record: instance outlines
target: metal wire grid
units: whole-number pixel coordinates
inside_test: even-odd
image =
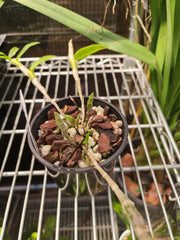
[[[134,162],[134,167],[122,167],[120,158],[114,172],[122,177],[124,192],[128,193],[124,179],[124,172],[129,171],[136,173],[141,193],[143,192],[140,172],[145,171],[150,171],[158,193],[160,204],[158,209],[161,213],[161,219],[166,227],[169,239],[174,239],[171,221],[169,214],[162,201],[161,195],[158,188],[158,181],[155,172],[158,170],[164,171],[170,184],[175,197],[176,208],[179,209],[180,203],[177,191],[173,181],[179,182],[180,155],[176,145],[156,100],[153,95],[139,62],[122,55],[104,55],[102,56],[92,56],[79,63],[79,73],[82,80],[83,95],[89,95],[93,90],[96,96],[110,101],[122,110],[128,119],[129,123],[129,132],[135,129],[135,135],[139,137],[143,145],[144,155],[148,162],[142,166],[137,164],[135,151],[133,147],[133,142],[129,136],[129,146]],[[17,239],[21,239],[27,222],[30,218],[28,212],[32,202],[30,197],[33,193],[38,191],[39,195],[39,204],[37,208],[38,223],[37,228],[38,239],[40,239],[41,230],[45,221],[46,205],[48,190],[53,188],[55,192],[56,203],[52,210],[55,214],[56,218],[56,225],[54,239],[59,240],[61,233],[63,211],[62,204],[64,199],[63,192],[54,185],[49,178],[46,170],[32,157],[26,142],[27,128],[20,103],[19,98],[19,89],[22,89],[28,111],[28,117],[31,118],[46,102],[41,95],[21,73],[18,69],[10,64],[7,64],[7,71],[3,75],[0,82],[0,94],[1,98],[0,107],[0,123],[1,131],[0,133],[1,155],[0,187],[1,193],[6,191],[6,207],[0,211],[3,221],[0,239],[3,239],[6,227],[11,227],[8,223],[13,221],[12,209],[14,196],[18,193],[21,197],[22,201],[22,209],[17,211],[19,214],[19,221],[16,225]],[[53,99],[70,95],[76,95],[77,93],[68,63],[67,57],[60,57],[52,60],[47,64],[42,65],[36,69],[36,73],[42,83]],[[103,224],[98,224],[99,220],[97,210],[99,207],[96,200],[98,196],[90,196],[89,200],[91,207],[91,233],[88,239],[118,239],[116,216],[113,212],[111,194],[109,187],[107,192],[108,206],[108,215],[110,227],[110,233],[106,230],[104,235],[100,235],[97,229],[103,228]],[[80,198],[77,194],[73,199],[73,219],[72,228],[73,234],[69,239],[81,239],[80,227],[78,222],[79,216]],[[154,143],[159,153],[161,161],[154,166],[151,162],[150,152],[145,140],[144,134],[147,129],[152,133]],[[150,231],[153,232],[153,223],[148,206],[145,201],[144,193],[140,195],[142,196],[143,213],[147,221]],[[147,118],[147,123],[141,123],[141,117],[137,115],[137,110],[140,103]],[[22,59],[24,65],[29,66],[31,62],[35,60],[34,58]],[[131,226],[132,237],[135,239],[134,233]],[[102,212],[101,217],[104,218],[106,212]],[[162,145],[165,150],[167,158],[162,150]]]

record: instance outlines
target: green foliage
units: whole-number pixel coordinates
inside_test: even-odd
[[[78,61],[82,59],[87,57],[88,56],[93,54],[101,50],[106,49],[107,49],[106,47],[98,44],[93,44],[89,46],[87,46],[82,48],[77,51],[76,52],[74,56],[74,58]]]
[[[10,58],[14,57],[14,56],[19,50],[19,48],[18,47],[14,47],[10,49],[8,56]]]
[[[31,42],[27,44],[21,49],[21,50],[18,54],[16,58],[17,62],[19,59],[20,58],[21,58],[27,50],[33,46],[34,46],[36,45],[41,43],[37,42]]]
[[[61,239],[59,240],[69,240],[69,237],[65,236],[63,236],[59,238]]]
[[[95,93],[91,93],[89,97],[87,102],[87,106],[86,119],[87,121],[89,118],[89,113],[91,110],[93,106],[94,94]]]
[[[61,6],[46,0],[43,1],[43,5],[41,0],[13,0],[19,3],[45,15],[55,20],[76,31],[95,42],[104,47],[111,50],[119,53],[123,53],[141,60],[149,64],[156,69],[158,68],[155,56],[149,50],[144,47],[121,36],[110,31],[103,27],[103,32],[101,26],[90,20],[80,15]]]
[[[83,142],[84,145],[88,143],[89,138],[90,134],[90,131],[89,131],[85,134],[85,138]]]
[[[5,228],[4,237],[3,235],[3,240],[11,240],[9,233],[7,228]],[[0,218],[0,235],[1,237],[1,232],[2,228],[1,227],[3,223],[3,220],[4,219]]]
[[[173,116],[176,112],[180,113],[180,81],[178,81],[180,73],[179,67],[180,35],[180,13],[179,15],[180,4],[180,0],[151,0],[149,1],[151,9],[152,20],[151,25],[151,39],[152,37],[151,45],[149,50],[139,44],[135,43],[104,28],[103,31],[101,26],[82,16],[61,6],[46,0],[44,0],[42,5],[41,0],[13,0],[32,9],[33,9],[57,21],[78,32],[98,44],[98,45],[95,44],[79,50],[75,55],[75,59],[79,60],[102,49],[106,48],[119,53],[123,53],[136,58],[148,64],[151,70],[151,86],[158,101],[167,120],[173,117],[173,121],[169,121],[170,127],[174,126],[179,114],[176,114],[174,118]]]
[[[151,68],[151,82],[153,90],[158,100],[165,117],[167,120],[171,129],[174,129],[180,113],[180,67],[180,30],[180,0],[160,0],[158,1],[154,0],[150,0],[151,11],[152,15],[151,32],[152,40],[151,47],[151,51],[155,54],[161,73],[161,81],[159,81],[154,73],[155,69]]]
[[[45,225],[45,229],[43,229],[40,237],[41,240],[50,240],[52,238],[54,231],[55,227],[56,217],[53,215],[49,215],[46,220]],[[37,234],[36,229],[37,231],[37,225],[39,224],[35,223],[33,224],[23,233],[22,240],[36,240],[37,238]]]
[[[11,62],[19,67],[22,65],[19,60],[25,53],[28,49],[40,43],[38,42],[31,42],[25,45],[20,51],[19,50],[19,48],[15,46],[16,47],[12,47],[7,56],[5,53],[1,52],[0,53],[0,58],[11,61]],[[33,72],[37,66],[44,62],[49,60],[54,57],[56,56],[52,55],[47,55],[42,57],[41,57],[37,60],[32,63],[29,69],[30,72]],[[16,58],[14,60],[13,57],[17,54]],[[20,52],[18,54],[18,51]]]
[[[49,216],[48,216],[46,220],[46,224],[45,229],[44,229],[42,234],[41,235],[40,239],[43,240],[50,240],[53,234],[55,228],[55,224],[56,220],[55,216],[51,215]]]
[[[71,144],[75,145],[75,144],[69,135],[67,129],[68,131],[68,127],[64,121],[61,117],[56,111],[54,114],[56,122],[63,135]]]
[[[37,60],[32,63],[29,69],[31,70],[29,71],[34,71],[36,67],[42,63],[47,61],[53,58],[54,57],[56,56],[54,55],[47,55],[42,57],[41,57]]]
[[[75,120],[72,116],[64,114],[63,117],[67,119],[67,121],[68,119],[67,124],[69,124],[70,127],[74,127],[75,125]]]
[[[35,223],[33,223],[30,227],[26,229],[26,232],[25,230],[22,236],[22,240],[26,240],[31,237],[32,233],[35,233],[37,229],[37,224],[38,226],[37,222]]]
[[[29,240],[37,240],[37,233],[35,232],[34,231],[28,239]]]
[[[0,7],[2,7],[2,6],[6,0],[0,0]]]

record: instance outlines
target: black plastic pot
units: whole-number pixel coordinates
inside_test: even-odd
[[[28,143],[30,148],[36,159],[48,169],[49,173],[54,180],[60,188],[66,188],[66,192],[70,184],[71,186],[70,181],[74,183],[73,193],[75,191],[77,191],[78,186],[80,192],[86,192],[88,191],[93,194],[97,193],[103,187],[99,187],[105,185],[104,182],[95,169],[91,166],[83,168],[69,168],[57,166],[48,162],[44,159],[39,154],[34,147],[30,134],[28,132]],[[111,171],[114,160],[121,154],[125,147],[127,143],[128,129],[126,120],[122,113],[115,106],[108,102],[94,97],[93,106],[99,106],[104,107],[108,105],[110,108],[110,113],[116,115],[119,120],[122,120],[123,124],[123,133],[122,138],[123,138],[122,142],[115,152],[108,158],[99,165],[107,171]],[[30,125],[33,137],[36,141],[38,138],[38,131],[41,124],[47,120],[47,113],[53,106],[49,104],[35,115]],[[56,101],[61,109],[64,105],[73,105],[72,101],[68,97]],[[76,103],[80,106],[80,101],[79,97],[73,97]],[[89,97],[84,97],[85,105]],[[76,180],[74,180],[74,174],[76,174]]]

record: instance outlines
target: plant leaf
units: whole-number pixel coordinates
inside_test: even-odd
[[[6,55],[7,54],[1,53],[0,54],[0,58],[3,59],[10,60],[11,58]]]
[[[0,0],[0,9],[2,7],[6,0]]]
[[[0,51],[0,55],[7,56],[5,53],[1,52]]]
[[[167,25],[166,21],[163,21],[160,25],[158,38],[157,40],[156,49],[156,53],[155,53],[157,60],[159,64],[160,70],[163,71],[163,68],[165,56],[167,40]]]
[[[43,5],[41,0],[14,0],[14,1],[26,6],[47,16],[55,20],[76,31],[95,42],[101,45],[106,47],[111,50],[116,52],[126,54],[130,56],[134,57],[146,63],[152,65],[157,70],[157,64],[156,59],[153,53],[141,45],[136,43],[129,40],[104,28],[103,27],[103,32],[101,26],[86,18],[78,14],[63,7],[46,0],[43,0]]]
[[[163,112],[166,107],[166,100],[168,99],[167,96],[169,85],[170,74],[172,63],[172,28],[171,15],[170,0],[166,0],[166,4],[167,18],[167,42],[166,47],[165,62],[163,76],[163,81],[162,90],[160,98],[160,105],[162,109]]]
[[[54,55],[47,55],[45,56],[44,56],[40,58],[36,61],[34,61],[31,65],[29,69],[32,71],[34,71],[35,68],[42,63],[49,60],[54,57],[56,56]]]
[[[86,120],[90,119],[89,118],[89,113],[91,110],[93,106],[94,94],[95,93],[91,93],[91,94],[88,99],[87,104],[87,109],[86,116]]]
[[[152,37],[151,46],[151,51],[155,53],[156,47],[157,38],[159,33],[159,28],[161,20],[162,15],[158,13],[162,13],[162,7],[164,7],[164,3],[163,5],[164,0],[150,0],[149,3],[150,3],[151,11],[152,20],[151,23],[151,39]]]
[[[75,122],[75,120],[72,116],[64,114],[63,117],[64,117],[69,121],[71,126],[74,126]]]
[[[75,52],[77,53],[74,54],[74,58],[78,61],[82,59],[87,57],[88,56],[93,54],[101,50],[106,49],[107,49],[107,47],[97,44],[93,44],[89,46],[87,46],[82,48]]]
[[[51,215],[47,217],[45,231],[42,235],[41,233],[41,240],[47,240],[51,239],[55,228],[56,219],[55,216]]]
[[[62,133],[62,134],[71,144],[76,145],[71,138],[68,133],[67,129],[68,129],[64,121],[59,115],[56,111],[54,114],[56,122],[58,126]]]
[[[21,50],[17,56],[16,59],[18,62],[19,58],[21,58],[24,53],[31,47],[35,45],[39,44],[39,42],[33,42],[26,44]]]
[[[178,0],[175,3],[174,18],[174,23],[173,21],[174,26],[173,31],[174,29],[173,34],[173,41],[174,39],[173,45],[174,61],[174,63],[176,63],[178,52],[179,50],[180,52],[180,30],[179,32],[180,26],[180,16],[179,12],[180,8],[180,1]]]
[[[91,131],[88,131],[85,136],[85,138],[83,142],[81,143],[85,145],[86,144],[87,144],[89,138],[90,132]]]
[[[14,57],[15,55],[19,50],[19,48],[18,47],[14,47],[10,49],[8,56],[10,58]]]

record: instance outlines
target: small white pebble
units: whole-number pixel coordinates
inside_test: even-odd
[[[118,129],[114,129],[113,133],[114,131],[114,134],[118,135],[122,135],[122,129],[120,128],[116,128]]]
[[[101,153],[97,152],[98,153],[93,153],[94,158],[98,163],[102,158],[102,157]]]
[[[58,161],[54,162],[55,167],[56,166],[59,166],[60,162],[61,161]]]
[[[93,152],[96,153],[98,150],[98,144],[96,144],[93,148]]]
[[[80,135],[84,135],[84,130],[81,126],[80,128],[79,126],[78,131]]]
[[[102,115],[103,117],[104,113],[104,108],[103,108],[100,106],[98,106],[97,109],[97,115]]]
[[[71,138],[74,138],[77,133],[76,129],[74,128],[70,128],[69,127],[68,132]]]
[[[43,135],[44,133],[45,132],[41,129],[38,130],[38,135],[39,137]]]
[[[80,168],[88,167],[89,165],[86,161],[82,160],[80,160],[79,159],[78,164]]]
[[[93,128],[93,134],[92,134],[95,141],[98,141],[99,137],[99,133],[95,130]]]
[[[96,144],[96,142],[93,137],[89,136],[88,140],[88,144],[91,148],[92,147]]]
[[[50,151],[51,149],[51,145],[45,145],[41,148],[41,152],[42,156],[46,156]]]
[[[117,120],[116,122],[118,126],[118,127],[122,127],[122,120]]]

